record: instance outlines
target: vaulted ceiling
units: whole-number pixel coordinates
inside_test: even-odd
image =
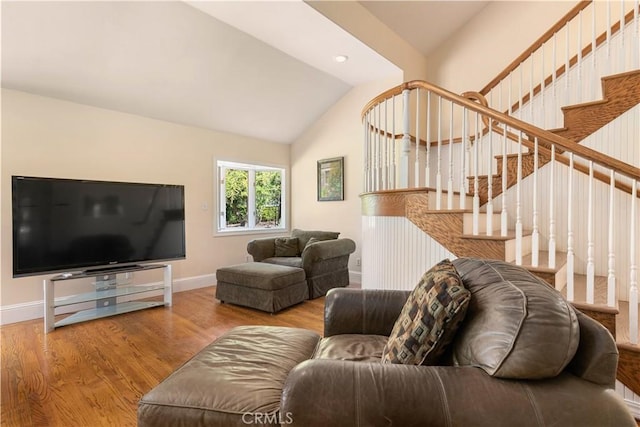
[[[302,1],[251,1],[51,2],[24,2],[2,1],[2,87],[183,124],[228,132],[276,142],[291,143],[312,123],[351,88],[368,81],[401,75],[400,69]],[[488,2],[412,1],[364,2],[360,4],[425,55],[481,9]],[[350,60],[342,64],[334,61],[335,55],[348,55]]]

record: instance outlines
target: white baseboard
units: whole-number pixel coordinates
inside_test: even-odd
[[[3,306],[0,306],[0,325],[3,325],[25,321],[42,318],[44,317],[44,300],[30,302]],[[173,279],[173,293],[181,292],[211,286],[216,284],[215,274],[208,274],[206,275],[177,279]],[[92,303],[87,303],[68,307],[61,308],[56,314],[71,312],[92,307]],[[154,296],[153,292],[132,296],[129,300]],[[161,295],[161,291],[157,291],[157,295]]]

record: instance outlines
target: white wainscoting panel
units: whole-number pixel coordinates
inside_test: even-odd
[[[620,381],[616,381],[615,391],[621,396],[622,396],[633,415],[636,419],[640,420],[640,396],[636,394],[625,386]]]
[[[404,217],[362,216],[363,231],[362,236],[362,289],[389,289],[412,290],[425,272],[435,264],[445,258],[455,259],[454,255]]]

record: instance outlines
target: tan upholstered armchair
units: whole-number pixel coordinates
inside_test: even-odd
[[[266,238],[256,239],[249,242],[247,248],[248,253],[252,256],[254,262],[264,262],[300,268],[304,269],[309,289],[309,299],[316,298],[325,295],[328,290],[337,287],[345,287],[349,285],[348,263],[350,254],[355,251],[355,242],[347,238],[338,238],[339,232],[309,231],[293,229],[290,237]]]

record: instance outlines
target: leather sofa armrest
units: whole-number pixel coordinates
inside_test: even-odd
[[[355,251],[356,246],[353,240],[346,238],[341,239],[327,240],[317,242],[307,246],[303,250],[301,256],[304,264],[317,262],[323,260],[349,255]]]
[[[275,238],[262,238],[251,240],[247,245],[247,251],[253,258],[253,262],[259,262],[267,258],[273,257],[275,254]]]
[[[283,389],[280,415],[287,418],[289,426],[303,426],[308,427],[323,426],[342,427],[365,426],[439,426],[450,425],[446,420],[446,404],[441,396],[442,392],[439,380],[432,370],[416,366],[355,362],[324,359],[307,360],[298,365],[289,373]]]
[[[615,384],[619,354],[615,341],[608,330],[596,321],[575,309],[577,315],[580,327],[580,340],[578,348],[574,357],[571,361],[566,369],[578,376],[588,381],[609,387],[614,388]]]
[[[507,426],[533,427],[543,425],[599,425],[636,427],[635,422],[623,400],[615,391],[594,385],[567,373],[546,380],[526,381],[503,380],[491,377],[481,369],[473,367],[414,366],[321,359],[313,359],[301,363],[291,370],[285,382],[282,395],[280,417],[290,426],[318,427],[389,426],[467,426],[484,427]]]
[[[381,290],[366,290],[342,288],[334,288],[327,293],[324,314],[324,337],[342,334],[358,334],[389,335],[411,291]]]

